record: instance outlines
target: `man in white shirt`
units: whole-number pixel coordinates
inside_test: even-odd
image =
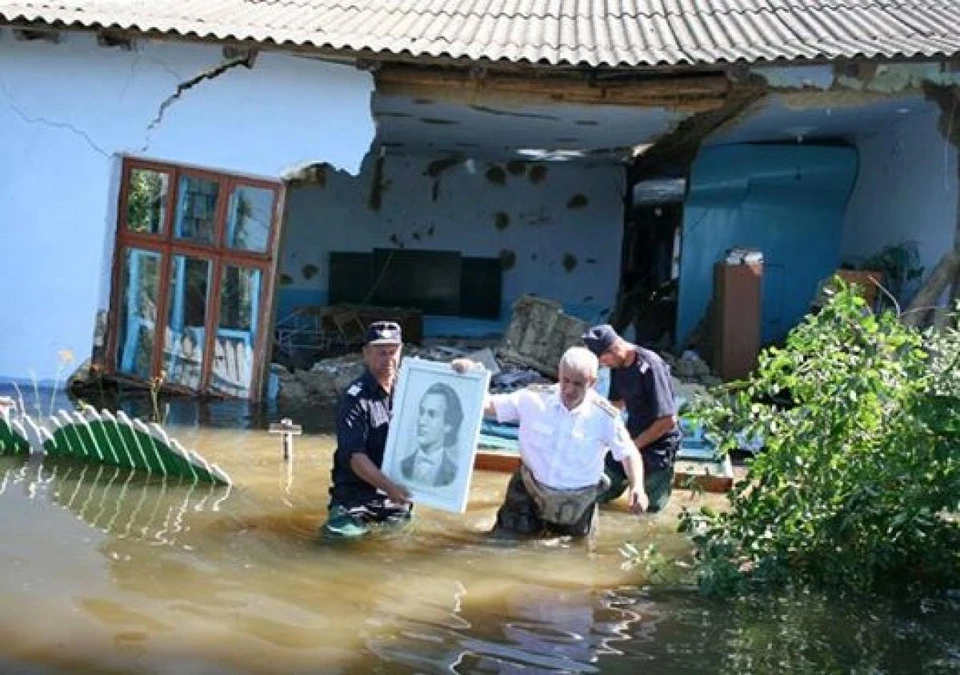
[[[505,500],[498,512],[494,533],[530,535],[544,533],[574,536],[583,536],[595,533],[597,521],[597,500],[600,495],[605,456],[608,451],[622,463],[629,480],[629,505],[634,514],[646,509],[647,500],[643,487],[643,471],[641,459],[624,426],[617,409],[593,389],[597,377],[598,361],[596,356],[584,347],[572,347],[564,353],[559,365],[559,383],[548,387],[531,387],[508,394],[489,396],[485,402],[484,414],[503,422],[518,422],[521,466],[510,479]],[[454,362],[454,368],[462,372],[467,366],[460,360]]]

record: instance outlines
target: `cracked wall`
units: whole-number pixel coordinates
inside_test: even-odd
[[[562,301],[567,312],[588,320],[601,320],[611,308],[619,279],[625,171],[621,165],[608,163],[453,160],[426,156],[390,154],[381,159],[369,156],[358,179],[339,172],[325,172],[323,183],[293,187],[288,196],[288,214],[280,270],[284,282],[278,291],[280,317],[296,306],[327,304],[330,251],[368,252],[374,248],[398,248],[461,251],[464,256],[501,257],[503,290],[500,321],[429,318],[425,327],[428,334],[470,334],[501,330],[509,319],[512,303],[525,292]]]
[[[175,93],[179,85],[224,62],[220,47],[138,40],[132,51],[98,46],[93,34],[64,32],[59,43],[14,40],[9,29],[0,29],[0,126],[3,150],[0,154],[0,202],[3,206],[4,244],[0,249],[0,284],[5,290],[4,335],[0,352],[0,378],[28,380],[34,370],[42,381],[56,374],[58,349],[72,349],[80,360],[89,354],[97,311],[107,305],[121,155],[128,155],[273,179],[292,166],[321,160],[355,173],[375,134],[369,106],[373,85],[370,75],[352,68],[273,53],[260,53],[253,68],[232,68],[196,84],[167,106],[159,124],[150,125],[159,116],[161,104]]]
[[[924,276],[907,283],[900,296],[901,303],[907,304],[940,259],[954,244],[958,201],[957,148],[948,142],[938,130],[940,110],[930,102],[915,101],[908,114],[898,119],[881,133],[870,134],[856,139],[855,144],[860,157],[860,172],[846,212],[841,257],[852,262],[858,262],[877,253],[885,246],[914,242],[916,246]],[[954,122],[960,125],[960,110]]]

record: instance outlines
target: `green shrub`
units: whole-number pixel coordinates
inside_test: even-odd
[[[960,337],[955,329],[933,334],[905,327],[893,313],[872,314],[858,295],[840,282],[824,308],[790,332],[784,347],[765,349],[755,375],[696,407],[695,414],[726,451],[737,446],[736,432],[763,438],[765,448],[748,465],[747,477],[729,495],[729,509],[721,513],[683,511],[680,530],[690,534],[696,546],[700,587],[709,592],[735,592],[747,585],[816,585],[829,588],[865,590],[910,583],[957,584],[960,579],[960,524],[955,517],[960,499],[960,384],[956,381],[960,357]]]

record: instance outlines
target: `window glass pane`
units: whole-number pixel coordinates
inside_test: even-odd
[[[169,184],[169,174],[148,169],[134,168],[129,173],[127,192],[127,203],[126,226],[128,230],[143,233],[158,234],[162,232],[166,213]]]
[[[216,181],[185,175],[179,179],[175,231],[176,238],[202,244],[213,244],[216,208],[219,194],[219,185]]]
[[[199,390],[203,365],[204,331],[212,266],[208,260],[180,255],[174,255],[171,262],[170,273],[168,314],[163,353],[163,367],[168,382]]]
[[[226,246],[237,249],[260,252],[266,252],[274,208],[274,190],[247,186],[236,186],[231,193],[228,208]]]
[[[210,386],[213,390],[232,396],[249,397],[253,368],[253,352],[258,328],[261,281],[262,274],[260,270],[228,265],[222,267],[220,314],[215,343]]]
[[[152,376],[151,362],[155,333],[159,281],[160,253],[138,249],[126,249],[123,254],[118,332],[117,371],[148,380]]]

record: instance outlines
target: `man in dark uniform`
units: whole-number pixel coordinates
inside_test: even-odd
[[[413,516],[409,490],[390,480],[380,469],[382,463],[391,417],[392,397],[402,349],[402,339],[400,326],[393,322],[373,322],[367,329],[363,357],[366,368],[364,373],[348,387],[341,399],[337,419],[337,447],[334,457],[328,519],[322,529],[324,536],[331,538],[355,538],[368,534],[371,524],[404,525]]]
[[[682,436],[677,419],[675,398],[668,366],[656,353],[628,342],[618,335],[609,324],[592,327],[583,337],[584,344],[598,357],[601,364],[611,369],[611,384],[608,398],[617,406],[627,410],[626,427],[642,457],[644,469],[644,487],[649,501],[648,512],[661,511],[668,503],[672,490],[675,457]],[[620,496],[627,487],[627,478],[620,463],[608,454],[605,461],[605,473],[611,484],[600,501],[610,501]]]

